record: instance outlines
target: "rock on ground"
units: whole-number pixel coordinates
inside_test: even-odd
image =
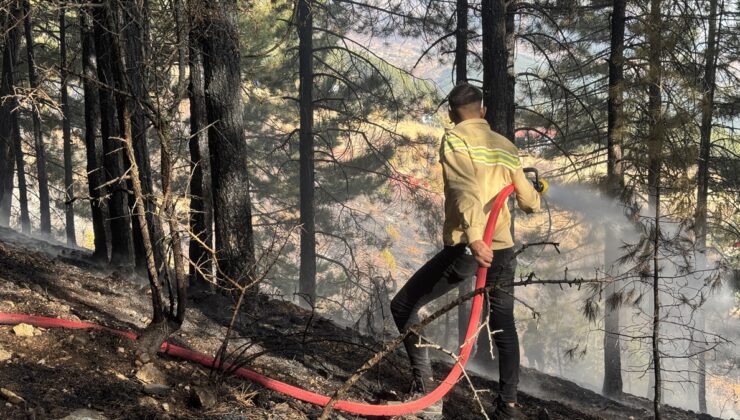
[[[29,337],[37,335],[36,330],[33,326],[25,323],[20,323],[13,327],[13,331],[17,336],[22,337]]]
[[[205,387],[197,386],[191,390],[190,403],[195,407],[208,409],[214,406],[217,401],[217,397],[215,393],[210,389]]]
[[[93,410],[85,409],[80,409],[71,413],[67,416],[60,420],[109,420],[103,414]]]
[[[15,393],[5,388],[0,388],[0,395],[8,401],[13,404],[15,404],[19,405],[25,402],[25,400],[21,397]]]
[[[160,384],[165,385],[167,384],[167,380],[163,372],[162,372],[152,363],[147,363],[137,371],[135,377],[145,384]]]

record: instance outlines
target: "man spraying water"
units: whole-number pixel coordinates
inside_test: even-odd
[[[513,283],[516,265],[510,228],[511,218],[508,208],[504,206],[497,223],[491,248],[482,239],[485,226],[495,196],[506,186],[513,183],[519,207],[526,212],[537,211],[540,206],[539,194],[525,176],[515,145],[504,137],[492,131],[484,118],[486,110],[482,105],[482,93],[472,85],[461,84],[452,89],[448,97],[449,115],[456,127],[445,133],[439,150],[443,172],[445,203],[445,218],[443,230],[444,248],[414,274],[391,301],[391,310],[397,327],[401,331],[418,322],[418,311],[423,306],[456,288],[460,282],[471,278],[480,266],[489,267],[485,286],[500,285],[490,295],[490,325],[495,330],[502,330],[493,337],[499,352],[500,387],[494,415],[501,419],[525,418],[516,403],[520,361],[518,338],[514,318]],[[420,346],[421,337],[411,333],[404,342],[411,364],[414,382],[411,399],[434,388],[433,374],[427,348]],[[420,415],[427,419],[442,418],[442,401],[424,410]],[[541,191],[546,190],[546,184],[542,180]]]

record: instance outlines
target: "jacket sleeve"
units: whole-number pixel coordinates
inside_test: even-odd
[[[512,178],[516,193],[516,198],[519,208],[527,213],[531,213],[540,210],[540,195],[534,188],[531,182],[526,177],[521,166],[518,167],[518,168],[512,171]]]
[[[442,140],[441,155],[440,160],[443,171],[443,179],[448,191],[447,200],[452,200],[454,207],[460,214],[462,221],[462,227],[469,243],[482,240],[486,222],[486,218],[480,198],[480,192],[474,166],[466,142],[454,134],[446,133]]]

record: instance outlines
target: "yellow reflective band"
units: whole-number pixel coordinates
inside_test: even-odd
[[[502,165],[514,170],[521,168],[519,157],[504,150],[496,148],[494,149],[483,146],[469,146],[462,140],[453,136],[446,136],[443,145],[443,154],[450,152],[465,152],[469,154],[473,162],[489,166]]]
[[[519,158],[504,150],[498,149],[491,149],[483,147],[471,147],[470,149],[471,157],[475,160],[481,160],[487,163],[493,163],[500,162],[505,163],[515,168],[521,166]]]

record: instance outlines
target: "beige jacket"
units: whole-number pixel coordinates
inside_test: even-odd
[[[503,136],[491,130],[485,119],[469,119],[458,124],[452,129],[445,132],[440,149],[440,160],[443,171],[445,202],[445,219],[443,231],[443,240],[445,245],[454,245],[462,243],[471,243],[482,238],[494,198],[507,185],[514,183],[516,199],[520,208],[528,213],[539,210],[540,204],[539,195],[525,176],[515,145]],[[510,230],[511,218],[508,207],[504,206],[498,219],[493,241],[492,249],[496,250],[508,248],[514,245]]]

